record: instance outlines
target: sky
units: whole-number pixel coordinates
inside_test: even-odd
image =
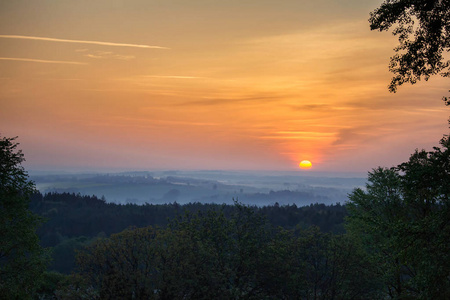
[[[371,32],[368,23],[369,13],[383,2],[372,0],[226,0],[172,0],[58,1],[0,0],[0,135],[8,137],[17,136],[26,158],[25,167],[32,170],[90,171],[153,170],[252,170],[366,172],[379,166],[390,167],[406,161],[416,148],[431,150],[448,131],[449,108],[440,99],[448,93],[448,82],[439,76],[415,85],[403,85],[394,95],[387,90],[391,75],[388,70],[389,59],[398,41],[388,32]],[[303,160],[311,160],[311,170],[300,170],[297,165]]]

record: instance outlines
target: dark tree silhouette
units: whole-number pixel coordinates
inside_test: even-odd
[[[35,231],[41,219],[30,211],[28,207],[30,196],[34,190],[34,184],[28,180],[28,174],[21,165],[24,160],[24,156],[21,150],[17,150],[18,143],[14,142],[16,138],[8,138],[2,137],[0,141],[0,298],[9,299],[31,299],[39,279],[46,267],[46,251],[40,247],[38,237]]]
[[[394,49],[396,53],[391,59],[389,70],[395,74],[389,86],[390,91],[395,92],[398,86],[408,82],[413,84],[422,79],[428,80],[430,76],[437,74],[447,77],[450,75],[450,65],[444,54],[449,51],[450,41],[450,1],[444,0],[386,0],[383,4],[369,15],[370,28],[373,30],[386,31],[393,27],[393,34],[398,37],[399,45]]]
[[[450,234],[450,139],[446,137],[441,140],[442,148],[435,147],[432,152],[417,151],[404,163],[395,168],[387,169],[379,168],[370,173],[366,190],[356,189],[350,196],[347,206],[349,213],[347,224],[349,233],[359,238],[364,245],[372,261],[376,262],[378,277],[384,281],[387,296],[397,299],[450,299],[450,248],[449,244]]]

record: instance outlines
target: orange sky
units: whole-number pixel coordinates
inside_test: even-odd
[[[440,99],[448,90],[447,80],[436,77],[427,82],[401,87],[395,95],[386,90],[391,76],[387,65],[397,40],[388,33],[371,32],[367,21],[369,13],[383,1],[367,0],[320,1],[284,0],[217,1],[213,0],[42,1],[0,0],[0,133],[4,136],[17,136],[27,159],[26,167],[32,169],[85,170],[218,169],[296,170],[301,160],[310,160],[315,171],[367,171],[378,166],[391,166],[405,161],[416,148],[432,149],[447,131],[449,110]]]

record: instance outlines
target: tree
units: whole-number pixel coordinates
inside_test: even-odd
[[[384,279],[386,294],[393,298],[412,297],[420,299],[448,299],[450,295],[450,247],[448,243],[450,239],[450,142],[448,136],[441,140],[442,148],[435,147],[432,152],[417,151],[410,157],[409,161],[390,169],[379,168],[370,173],[366,190],[357,189],[350,195],[347,207],[349,211],[347,226],[349,232],[360,239],[374,263],[378,266],[379,277]]]
[[[337,235],[321,232],[318,227],[313,226],[308,229],[298,229],[294,231],[283,231],[279,237],[272,239],[270,246],[266,251],[268,259],[264,271],[268,276],[267,281],[263,283],[264,287],[269,290],[269,294],[276,299],[343,299],[380,299],[379,286],[371,264],[359,244],[348,235]]]
[[[350,234],[360,239],[370,257],[373,265],[377,266],[376,273],[383,282],[386,288],[386,293],[393,298],[400,297],[405,295],[405,280],[408,276],[403,271],[407,268],[402,268],[400,261],[400,253],[403,249],[396,241],[397,236],[395,231],[398,223],[403,222],[406,214],[402,201],[400,190],[400,181],[398,172],[393,169],[378,168],[369,173],[368,179],[369,183],[366,186],[366,191],[359,188],[354,190],[350,195],[347,207],[349,214],[347,221],[347,229]]]
[[[400,237],[398,242],[410,245],[409,250],[402,253],[402,258],[413,266],[416,272],[412,282],[415,289],[419,291],[424,299],[450,299],[450,293],[450,162],[450,137],[446,136],[440,141],[442,148],[434,147],[433,151],[417,151],[410,157],[409,161],[398,166],[398,170],[402,174],[401,181],[403,200],[408,209],[409,215],[408,223],[401,224],[398,229]]]
[[[46,267],[48,254],[39,244],[39,239],[35,232],[37,225],[43,220],[31,213],[28,207],[30,194],[35,190],[33,182],[28,179],[28,174],[20,164],[25,160],[22,151],[17,149],[18,143],[14,142],[16,138],[8,138],[2,137],[0,141],[0,295],[9,299],[24,299],[31,298],[42,274]]]
[[[431,75],[440,74],[445,77],[450,76],[450,61],[446,59],[444,54],[450,50],[450,1],[444,0],[386,0],[383,4],[369,15],[370,28],[373,30],[385,31],[393,27],[393,34],[398,37],[399,45],[394,49],[396,53],[391,59],[389,70],[395,74],[389,86],[390,91],[395,92],[398,86],[408,82],[413,84],[422,79],[428,80]]]
[[[359,244],[345,235],[339,236],[320,232],[318,226],[308,230],[289,231],[274,227],[254,208],[235,203],[235,210],[229,218],[220,210],[211,209],[205,212],[189,213],[172,220],[167,228],[131,228],[108,239],[101,239],[79,252],[78,259],[81,273],[76,278],[86,278],[84,282],[74,282],[61,291],[59,295],[77,295],[77,290],[84,295],[90,292],[91,298],[110,299],[116,297],[142,299],[344,299],[379,299],[378,287],[371,266]]]
[[[183,217],[172,221],[170,225],[160,236],[160,247],[161,259],[158,295],[160,299],[226,299],[231,297],[228,288],[228,283],[232,275],[230,267],[230,250],[229,222],[222,213],[218,213],[214,211],[209,211],[204,214],[199,213],[195,214],[186,213]]]
[[[267,250],[270,242],[273,238],[273,229],[261,215],[252,208],[241,204],[235,201],[235,210],[228,219],[223,212],[211,210],[194,214],[187,213],[182,217],[173,221],[160,237],[162,242],[160,276],[158,296],[162,299],[263,299],[272,295],[266,287],[271,278],[266,265],[274,260],[274,257],[268,254]]]
[[[155,299],[156,295],[155,291],[156,287],[157,265],[157,250],[155,238],[157,234],[155,230],[151,227],[143,228],[130,228],[120,233],[112,235],[109,239],[103,238],[86,247],[83,251],[80,251],[77,257],[80,273],[92,286],[83,290],[83,293],[93,287],[98,291],[98,296],[102,299]]]

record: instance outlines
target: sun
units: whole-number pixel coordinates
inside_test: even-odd
[[[300,162],[299,167],[302,169],[311,169],[312,165],[312,163],[308,160],[304,160]]]

